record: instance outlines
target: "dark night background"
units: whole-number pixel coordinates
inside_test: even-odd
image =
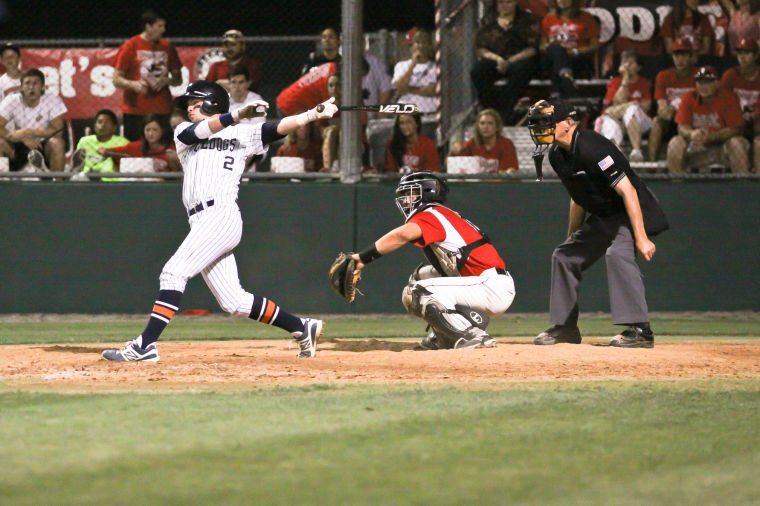
[[[0,40],[39,38],[95,38],[128,37],[140,32],[139,19],[143,8],[155,8],[167,18],[167,37],[192,36],[218,36],[230,27],[240,28],[247,36],[274,35],[296,35],[317,34],[324,26],[340,26],[341,0],[262,0],[232,1],[164,0],[153,2],[132,1],[44,0],[0,0]],[[433,27],[434,0],[364,0],[364,31],[375,31],[382,28],[392,30],[406,30],[415,25]]]

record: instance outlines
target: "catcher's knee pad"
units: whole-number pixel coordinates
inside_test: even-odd
[[[486,331],[486,328],[490,322],[490,317],[487,315],[470,307],[459,304],[455,305],[456,312],[468,320],[473,326]]]
[[[453,348],[455,343],[461,338],[468,336],[468,331],[474,328],[467,322],[463,323],[460,319],[452,318],[452,313],[458,313],[455,311],[450,311],[441,304],[433,299],[431,299],[423,306],[423,319],[430,325],[443,348]]]
[[[424,287],[418,284],[404,286],[402,293],[402,303],[408,312],[413,315],[420,317],[423,317],[423,305],[422,298],[426,295],[431,295],[431,292]]]

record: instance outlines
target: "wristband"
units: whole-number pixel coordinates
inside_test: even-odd
[[[236,123],[240,121],[240,113],[241,109],[237,109],[231,112],[231,114],[233,119]]]
[[[224,113],[219,116],[220,123],[225,127],[229,126],[236,122],[236,120],[233,115],[235,113]]]
[[[372,245],[364,250],[358,254],[360,259],[364,264],[368,264],[373,261],[382,256],[378,251],[374,242]]]

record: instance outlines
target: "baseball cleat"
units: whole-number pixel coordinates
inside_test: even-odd
[[[128,341],[122,349],[109,349],[102,352],[103,358],[109,361],[122,362],[136,361],[157,362],[160,358],[155,343],[151,343],[144,348],[140,348],[134,341]]]
[[[492,337],[487,334],[484,334],[468,340],[464,338],[461,338],[455,343],[454,348],[457,349],[462,349],[487,348],[491,348],[496,346],[496,341]]]
[[[308,358],[316,356],[317,345],[323,329],[323,321],[321,320],[306,318],[308,319],[304,319],[304,331],[301,333],[293,333],[300,348],[300,353],[296,356],[299,358]],[[300,334],[299,336],[295,336],[295,334]]]
[[[580,344],[582,339],[580,332],[577,326],[555,325],[540,334],[534,339],[534,345],[552,345],[561,343]]]
[[[649,329],[645,330],[636,326],[631,326],[614,337],[610,342],[610,346],[614,347],[629,348],[654,348],[654,333]]]
[[[439,348],[437,337],[433,331],[430,334],[421,340],[420,345],[423,348],[427,350],[438,350]]]

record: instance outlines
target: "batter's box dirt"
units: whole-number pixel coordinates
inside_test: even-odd
[[[760,378],[760,342],[706,342],[658,343],[654,349],[621,349],[595,345],[596,341],[579,345],[564,344],[539,347],[517,338],[499,338],[497,347],[489,349],[426,351],[417,351],[417,340],[337,339],[320,344],[317,356],[310,359],[296,359],[297,350],[290,342],[281,340],[190,342],[159,342],[160,363],[114,363],[103,360],[99,354],[107,345],[3,346],[0,367],[0,390],[49,389],[67,391],[198,390],[320,384],[456,383],[474,385],[479,383],[596,380],[680,380],[720,378]]]

